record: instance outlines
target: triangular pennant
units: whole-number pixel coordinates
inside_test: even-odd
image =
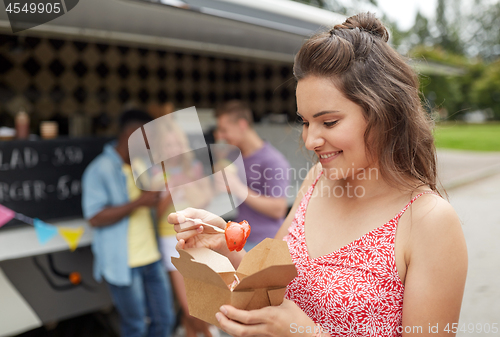
[[[56,235],[57,235],[57,227],[54,226],[46,223],[40,220],[41,219],[34,218],[33,221],[38,240],[39,240],[40,244],[44,244],[48,242],[50,240]]]
[[[67,243],[70,248],[71,251],[74,251],[77,247],[81,237],[82,236],[84,232],[84,228],[81,226],[77,228],[59,227],[59,233],[64,239]]]
[[[15,212],[1,205],[0,206],[0,227],[1,227],[15,217]]]

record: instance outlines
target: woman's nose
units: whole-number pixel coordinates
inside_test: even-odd
[[[321,133],[316,131],[311,128],[309,128],[304,135],[305,141],[304,139],[305,146],[308,150],[313,151],[317,148],[323,146],[325,141],[323,137],[322,137]]]

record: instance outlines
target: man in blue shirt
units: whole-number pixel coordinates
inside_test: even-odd
[[[175,318],[173,308],[171,286],[161,263],[150,208],[156,206],[159,200],[159,192],[141,191],[135,184],[130,164],[128,145],[128,139],[133,132],[151,120],[150,116],[139,110],[124,111],[120,118],[120,130],[117,142],[107,144],[102,153],[89,164],[84,173],[82,180],[82,205],[84,216],[93,228],[92,250],[94,255],[94,276],[97,281],[106,280],[113,300],[121,319],[122,337],[167,337],[172,332]],[[149,327],[146,321],[146,316],[150,319]]]

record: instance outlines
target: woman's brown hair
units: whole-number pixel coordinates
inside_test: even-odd
[[[399,54],[387,43],[389,35],[383,24],[372,13],[363,13],[348,18],[343,24],[335,26],[328,31],[317,34],[304,43],[295,58],[294,67],[294,75],[298,82],[308,76],[330,78],[338,89],[350,100],[363,108],[367,125],[364,137],[367,152],[377,158],[381,175],[393,186],[406,188],[413,190],[416,186],[409,181],[416,179],[437,192],[436,152],[432,132],[432,121],[423,109],[419,94],[419,83],[417,75]]]

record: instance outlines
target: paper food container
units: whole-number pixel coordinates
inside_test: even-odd
[[[280,305],[283,301],[287,285],[297,274],[296,268],[291,259],[286,241],[270,239],[265,239],[246,254],[236,271],[227,257],[207,248],[191,248],[179,251],[180,258],[171,257],[172,263],[183,276],[185,282],[189,312],[193,316],[212,324],[219,326],[215,316],[221,306],[225,304],[231,305],[239,309],[250,310],[257,309],[271,305]],[[235,279],[235,272],[241,282],[231,291],[229,287]]]

